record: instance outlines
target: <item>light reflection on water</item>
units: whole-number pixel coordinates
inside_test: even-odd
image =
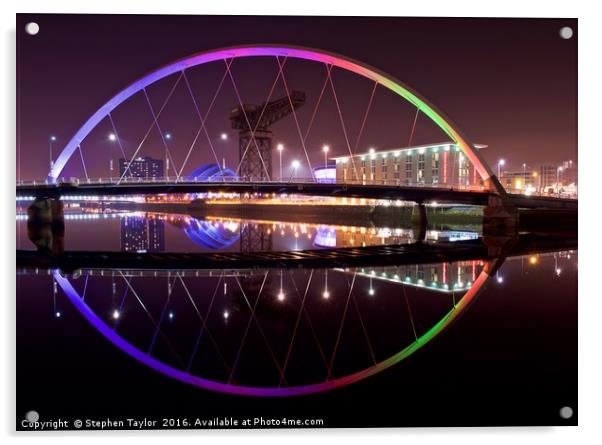
[[[411,265],[321,269],[151,270],[82,269],[68,276],[56,270],[19,270],[21,286],[36,282],[37,305],[46,309],[49,318],[68,326],[83,317],[105,340],[141,363],[171,378],[206,389],[239,395],[284,396],[324,391],[358,382],[402,362],[438,336],[492,285],[502,287],[536,270],[528,279],[544,286],[557,279],[559,285],[576,278],[577,251],[564,251],[498,259],[487,258]],[[354,225],[332,225],[216,217],[196,218],[186,215],[134,212],[89,213],[65,212],[65,250],[118,250],[131,252],[196,251],[267,251],[415,243],[415,231],[410,227],[381,227]],[[480,238],[479,231],[444,227],[426,232],[426,242],[457,241]],[[26,218],[17,215],[18,248],[33,248],[26,229]]]
[[[163,270],[104,270],[84,269],[66,276],[58,271],[22,271],[24,279],[42,279],[37,294],[53,300],[39,305],[46,308],[49,317],[67,325],[83,317],[113,345],[135,359],[171,378],[206,389],[233,394],[264,396],[285,396],[324,391],[358,382],[401,362],[436,338],[490,286],[504,287],[529,271],[544,272],[543,282],[553,279],[563,284],[565,275],[574,280],[577,256],[575,250],[508,258],[505,265],[495,260],[477,260],[380,267],[319,269]]]
[[[394,227],[355,224],[351,222],[338,225],[299,222],[295,223],[263,219],[247,219],[213,216],[196,218],[189,215],[145,212],[108,211],[68,209],[64,215],[65,225],[64,250],[106,250],[139,252],[144,251],[155,252],[170,251],[177,252],[200,251],[289,251],[341,247],[353,247],[411,243],[416,241],[416,229],[410,226]],[[430,228],[426,232],[426,242],[457,241],[479,238],[479,228],[473,225],[459,226]],[[27,214],[17,211],[17,248],[30,249],[35,247],[27,238]]]

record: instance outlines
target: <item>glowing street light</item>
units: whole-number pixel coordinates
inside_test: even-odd
[[[325,170],[327,167],[328,162],[327,161],[328,152],[330,151],[330,147],[328,145],[324,145],[322,148],[322,150],[324,153],[324,161],[325,159],[324,165]]]
[[[165,139],[170,140],[172,137],[171,132],[170,134],[169,132],[165,134]]]
[[[282,153],[284,149],[284,145],[281,143],[280,142],[277,146],[277,149],[279,153],[279,176],[281,182],[282,180]]]
[[[557,170],[557,181],[556,185],[558,196],[560,196],[560,176],[563,170],[563,168],[561,165]]]
[[[120,313],[117,309],[115,310],[114,310],[112,315],[113,319],[117,320],[118,319],[120,318]]]
[[[110,152],[109,166],[110,174],[110,180],[112,181],[114,167],[113,162],[113,149],[111,145]],[[108,136],[108,140],[111,142],[115,142],[117,139],[117,137],[115,133],[110,133]]]
[[[298,169],[300,166],[300,162],[297,160],[293,160],[291,164],[291,170],[292,170],[291,174],[291,178],[294,179],[296,178],[296,174]]]
[[[500,159],[498,162],[498,179],[502,178],[501,177],[501,167],[505,165],[505,161],[504,159]]]
[[[220,138],[222,140],[227,140],[228,138],[228,137],[227,133],[221,133]]]
[[[52,135],[51,135],[49,139],[49,160],[51,170],[54,164],[53,157],[53,144],[51,144],[57,140],[56,136]]]

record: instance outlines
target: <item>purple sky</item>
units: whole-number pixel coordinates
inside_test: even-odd
[[[463,19],[282,17],[42,15],[23,14],[17,16],[18,178],[44,178],[48,170],[48,138],[56,134],[55,154],[87,118],[111,96],[142,75],[172,61],[196,52],[238,44],[275,43],[307,46],[334,52],[365,62],[407,83],[446,113],[473,141],[490,145],[483,153],[492,166],[501,156],[507,160],[509,167],[519,169],[523,162],[535,167],[542,163],[556,163],[577,157],[577,36],[565,41],[558,36],[561,27],[570,26],[577,31],[576,19]],[[379,90],[357,151],[364,151],[369,144],[382,149],[407,144],[413,111],[399,99]],[[197,128],[193,107],[185,89],[178,89],[161,119],[162,128],[175,134],[170,144],[177,165],[181,165]],[[345,155],[347,149],[332,94],[328,90],[308,142],[312,164],[324,162],[319,148],[324,141],[333,146],[333,154]],[[337,71],[332,75],[353,146],[370,93],[370,83]],[[229,128],[228,113],[238,103],[231,84],[226,84],[214,107],[208,125],[212,139],[231,167],[237,163],[236,133]],[[244,102],[262,102],[276,74],[275,60],[234,62],[232,70]],[[308,123],[324,77],[324,66],[291,62],[284,71],[290,88],[307,92],[307,103],[298,113],[302,128]],[[114,114],[129,155],[133,152],[150,120],[140,96]],[[106,137],[111,128],[102,124],[83,146],[90,176],[107,175],[109,147]],[[202,110],[206,109],[224,68],[220,64],[190,72],[191,85]],[[275,139],[288,145],[284,161],[303,156],[293,118],[288,118],[273,127]],[[445,139],[424,119],[419,120],[413,142],[435,142]],[[158,108],[176,78],[170,78],[148,89],[152,105]],[[206,139],[201,139],[186,169],[190,170],[210,160]],[[162,156],[162,143],[157,132],[152,133],[141,153]],[[22,31],[29,20],[40,24],[40,34],[31,37]],[[65,173],[82,176],[81,165],[72,160]],[[277,84],[272,100],[285,94],[281,84]],[[229,131],[229,142],[218,141],[221,131]],[[279,162],[274,158],[275,173]]]

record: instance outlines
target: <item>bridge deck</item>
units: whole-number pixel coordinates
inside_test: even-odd
[[[109,183],[29,184],[17,185],[16,193],[17,197],[52,198],[74,196],[110,196],[199,193],[231,193],[244,194],[248,193],[277,194],[293,194],[317,196],[399,200],[427,203],[431,202],[486,206],[491,192],[466,188],[457,188],[440,185],[389,185],[298,182],[183,182],[171,183],[142,180],[138,182]],[[548,197],[507,194],[508,202],[520,208],[548,208],[577,210],[577,200]]]
[[[255,252],[241,253],[237,252],[189,253],[148,253],[72,251],[55,256],[34,251],[17,250],[17,268],[58,268],[64,271],[72,271],[83,268],[114,269],[153,269],[159,267],[163,269],[229,269],[275,267],[351,267],[435,263],[446,261],[456,261],[489,258],[488,248],[480,239],[448,243],[425,244],[423,243],[300,251],[290,252]],[[572,248],[576,248],[577,242],[575,237],[555,237],[532,235],[522,235],[512,242],[512,252],[516,255],[520,254]]]

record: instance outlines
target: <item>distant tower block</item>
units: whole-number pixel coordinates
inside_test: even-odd
[[[305,103],[305,92],[292,91],[290,98],[286,97],[259,105],[245,104],[231,110],[230,119],[232,128],[239,130],[239,148],[240,176],[248,181],[259,180],[269,180],[272,176],[272,157],[271,153],[272,141],[272,132],[268,129],[271,125],[287,116]]]

